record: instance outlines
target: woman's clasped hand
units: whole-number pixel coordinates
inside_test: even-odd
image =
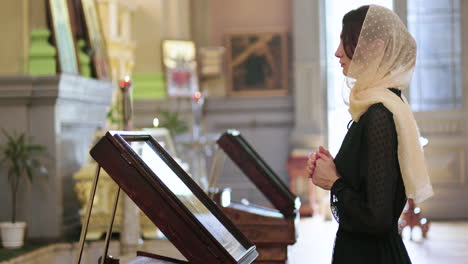
[[[309,154],[309,158],[307,164],[307,172],[309,177],[315,185],[321,188],[326,190],[330,190],[333,185],[340,177],[336,169],[333,157],[331,155],[328,150],[321,146],[320,145],[318,151]]]

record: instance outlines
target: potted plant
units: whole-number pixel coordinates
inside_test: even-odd
[[[34,173],[37,171],[42,175],[47,175],[47,171],[37,158],[41,154],[45,154],[46,150],[44,146],[32,144],[32,139],[24,133],[16,133],[10,134],[6,131],[2,129],[3,134],[6,138],[6,142],[0,146],[0,166],[6,170],[11,191],[12,205],[12,215],[11,222],[4,222],[0,223],[0,229],[3,247],[8,248],[17,248],[22,247],[24,239],[24,233],[26,226],[26,222],[17,222],[16,215],[16,206],[18,189],[20,184],[24,182],[23,177],[32,182]]]
[[[163,127],[168,129],[171,135],[175,136],[176,135],[186,132],[188,129],[187,123],[181,118],[179,113],[168,110],[159,109],[158,112],[160,113],[161,117],[159,127]]]

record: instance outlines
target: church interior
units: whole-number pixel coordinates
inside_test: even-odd
[[[468,256],[468,127],[468,73],[463,66],[468,64],[468,2],[461,0],[378,0],[372,1],[312,0],[2,0],[0,11],[0,119],[0,264],[75,263],[244,263],[284,264],[330,263],[338,225],[330,210],[330,194],[311,183],[306,170],[309,153],[324,145],[336,156],[351,119],[344,101],[345,81],[335,51],[339,44],[343,14],[364,4],[378,4],[394,10],[417,42],[418,54],[411,86],[402,92],[408,100],[418,125],[434,196],[420,204],[409,199],[397,225],[413,263],[466,263]]]

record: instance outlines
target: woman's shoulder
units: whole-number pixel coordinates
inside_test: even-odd
[[[382,104],[384,103],[377,103],[372,105],[368,108],[368,109],[363,115],[362,117],[366,123],[370,122],[373,123],[378,122],[376,123],[386,122],[390,122],[390,120],[393,124],[393,114]]]

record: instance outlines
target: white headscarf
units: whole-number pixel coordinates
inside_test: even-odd
[[[348,72],[348,85],[351,89],[349,100],[349,111],[354,121],[358,122],[362,114],[372,105],[376,103],[382,103],[393,114],[398,138],[398,155],[400,167],[407,197],[415,200],[415,202],[421,202],[434,194],[432,188],[425,163],[423,150],[419,142],[420,135],[414,116],[406,99],[402,96],[403,100],[387,88],[395,88],[400,89],[408,87],[411,80],[416,59],[416,43],[405,26],[396,14],[387,8],[375,5],[370,5],[362,27],[358,41]]]

